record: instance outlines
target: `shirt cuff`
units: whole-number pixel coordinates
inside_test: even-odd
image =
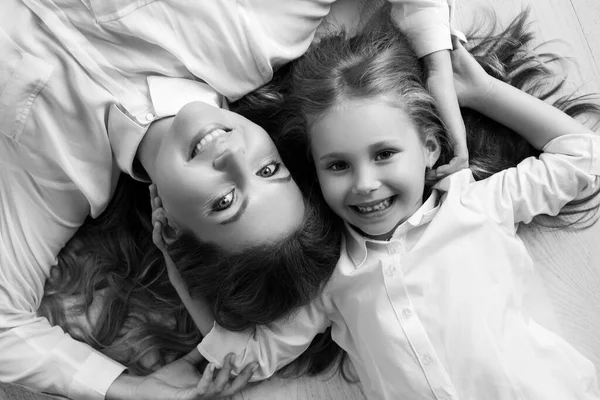
[[[393,13],[393,17],[396,23],[399,27],[406,35],[410,41],[413,49],[419,58],[437,51],[452,49],[450,19],[450,13],[447,5],[442,7],[427,7],[417,11],[411,12],[410,15],[404,15],[400,12]]]
[[[551,140],[542,148],[542,152],[547,153],[554,153],[567,155],[584,159],[589,158],[586,162],[586,166],[578,165],[585,171],[594,175],[600,176],[600,135],[595,134],[591,133],[583,133],[562,135]]]
[[[111,359],[98,353],[91,353],[86,360],[78,369],[78,371],[74,377],[71,386],[69,397],[75,399],[103,400],[109,388],[119,375],[121,375],[126,368],[122,365]]]
[[[211,330],[197,346],[198,350],[206,360],[213,363],[219,368],[221,368],[226,355],[232,352],[236,353],[236,349],[245,349],[248,341],[250,338],[250,332],[248,331],[235,332],[227,331],[215,322]]]
[[[214,363],[217,368],[222,368],[226,356],[232,352],[236,355],[231,373],[236,376],[238,375],[248,362],[246,359],[246,351],[250,342],[253,338],[253,331],[249,329],[244,331],[237,331],[235,332],[227,330],[214,322],[213,328],[203,339],[197,346],[198,350],[207,361]],[[250,379],[250,382],[256,382],[261,381],[270,377],[273,373],[262,373],[260,367]]]

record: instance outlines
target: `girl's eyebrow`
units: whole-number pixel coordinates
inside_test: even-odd
[[[389,140],[385,140],[369,145],[367,149],[371,152],[373,152],[382,148],[389,147],[396,147],[400,146],[400,142],[399,141]]]
[[[337,159],[342,158],[344,157],[346,153],[337,153],[333,152],[335,153],[329,153],[325,154],[320,157],[319,156],[319,161],[323,161],[327,159],[332,159],[330,158]]]
[[[398,148],[400,145],[399,141],[387,140],[377,142],[369,145],[367,148],[369,152],[373,152],[386,147],[394,147]],[[347,155],[347,153],[339,152],[333,152],[331,153],[327,153],[319,157],[319,161],[324,161],[331,158],[337,159],[342,158]]]

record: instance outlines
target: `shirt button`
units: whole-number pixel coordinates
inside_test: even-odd
[[[387,275],[391,277],[395,275],[397,271],[397,267],[394,265],[389,265],[387,269]]]
[[[396,253],[400,252],[402,249],[402,245],[399,243],[396,243],[392,244],[392,251]]]
[[[403,311],[403,315],[408,318],[409,317],[412,315],[412,310],[409,308],[405,308]]]
[[[433,359],[429,354],[425,354],[422,359],[424,365],[430,365],[433,361]]]
[[[151,122],[155,119],[155,115],[151,113],[148,113],[146,114],[137,118],[140,123],[145,124]]]

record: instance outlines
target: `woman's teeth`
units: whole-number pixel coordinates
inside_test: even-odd
[[[215,129],[203,137],[200,141],[196,146],[192,155],[192,157],[193,157],[204,148],[204,147],[215,139],[227,133],[225,130],[221,129]]]
[[[392,197],[390,197],[377,203],[369,206],[359,206],[357,205],[353,207],[359,212],[362,213],[368,213],[380,211],[384,210],[388,208],[389,208],[392,203]]]

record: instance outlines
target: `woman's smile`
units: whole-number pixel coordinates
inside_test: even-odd
[[[222,142],[228,138],[231,134],[232,130],[218,126],[207,129],[203,129],[196,135],[192,141],[191,148],[191,159],[213,147],[218,143]]]

